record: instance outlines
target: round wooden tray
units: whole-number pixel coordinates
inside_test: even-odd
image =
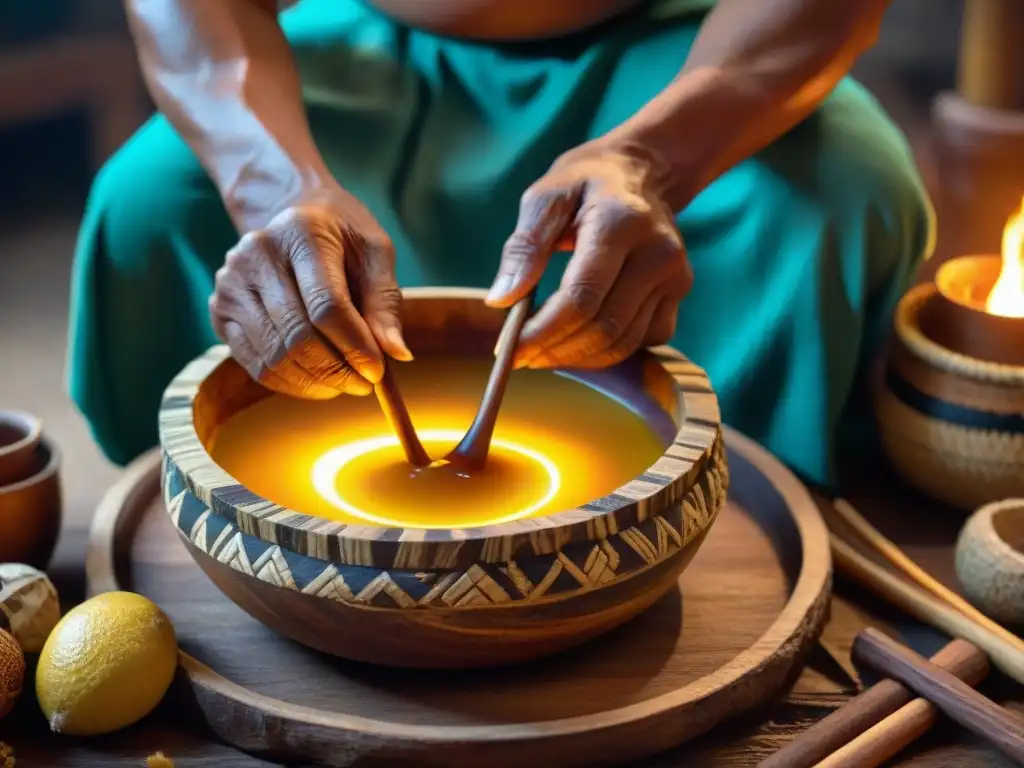
[[[730,499],[677,589],[630,623],[572,652],[513,667],[461,672],[411,671],[372,667],[323,655],[285,639],[246,614],[219,591],[192,560],[170,522],[159,496],[159,453],[141,457],[106,495],[94,519],[86,568],[90,593],[129,588],[155,600],[174,621],[181,646],[179,690],[216,734],[241,749],[284,760],[304,760],[327,766],[412,764],[426,766],[596,766],[640,758],[668,749],[704,732],[725,719],[770,701],[794,678],[826,620],[831,587],[831,562],[826,528],[806,488],[774,458],[746,437],[727,431],[731,477]]]

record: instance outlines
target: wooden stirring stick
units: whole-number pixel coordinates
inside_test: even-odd
[[[397,385],[391,365],[385,360],[383,377],[374,387],[375,394],[389,424],[397,436],[409,463],[416,467],[425,467],[432,461],[419,439],[406,406]]]
[[[809,768],[826,765],[836,768],[841,764],[867,768],[863,747],[852,750],[843,747],[860,741],[860,736],[871,731],[881,722],[888,722],[888,727],[883,733],[897,735],[905,730],[907,720],[911,720],[916,731],[921,728],[919,712],[903,713],[915,696],[907,687],[890,678],[879,682],[809,728],[788,744],[760,763],[758,768]],[[953,640],[931,658],[933,663],[973,686],[989,673],[989,659],[975,646],[963,640]],[[906,741],[895,743],[888,735],[882,744],[876,737],[871,739],[875,752],[890,750],[882,760],[886,759],[906,745]],[[845,755],[852,751],[861,762],[847,762]]]
[[[515,353],[522,329],[532,309],[535,293],[535,289],[514,305],[508,314],[499,336],[495,352],[495,361],[479,409],[473,422],[462,441],[444,458],[459,472],[472,472],[483,468],[486,462],[499,411],[511,372]]]
[[[873,549],[895,567],[919,585],[963,614],[1016,648],[1024,657],[1024,640],[983,614],[963,598],[944,586],[910,559],[897,545],[885,537],[876,529],[846,500],[839,498],[833,502],[834,511]]]
[[[1005,709],[957,678],[872,627],[861,632],[855,640],[852,648],[854,658],[903,683],[922,697],[926,698],[951,719],[980,737],[988,741],[1017,762],[1024,765],[1024,718]]]
[[[1017,647],[942,601],[869,560],[833,534],[831,540],[832,555],[837,571],[850,578],[877,595],[921,621],[952,635],[969,641],[983,650],[990,658],[994,666],[1018,682],[1024,684],[1024,656]]]

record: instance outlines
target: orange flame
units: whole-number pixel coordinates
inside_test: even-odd
[[[1017,318],[1024,318],[1024,197],[1022,197],[1021,208],[1009,218],[1003,232],[1002,243],[1002,264],[999,276],[986,302],[986,312],[993,315]]]

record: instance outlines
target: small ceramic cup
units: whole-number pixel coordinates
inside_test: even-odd
[[[2,414],[2,424],[20,423],[24,426],[35,423],[35,428],[25,432],[26,436],[33,435],[31,461],[23,458],[18,460],[25,469],[16,473],[10,471],[10,476],[26,475],[14,482],[0,485],[0,562],[13,562],[22,563],[44,570],[49,563],[59,535],[62,513],[62,497],[60,483],[60,455],[57,448],[38,428],[38,423],[32,418],[16,423],[9,414]],[[23,450],[24,439],[9,442],[7,454],[0,447],[0,458],[14,455]],[[5,466],[14,467],[13,460]]]
[[[1024,626],[1024,499],[1009,499],[982,506],[971,516],[959,535],[956,547],[956,572],[965,596],[983,612],[995,621],[1015,627]]]
[[[41,461],[38,449],[42,435],[41,425],[38,419],[27,413],[15,411],[0,411],[0,487],[17,483],[34,475],[41,470]]]

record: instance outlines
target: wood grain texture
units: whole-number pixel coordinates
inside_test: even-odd
[[[651,755],[704,732],[726,719],[770,701],[799,671],[825,621],[831,579],[826,530],[805,488],[789,473],[748,439],[729,433],[730,459],[735,468],[733,498],[676,589],[631,623],[572,652],[525,665],[480,672],[397,671],[339,661],[286,641],[243,613],[205,578],[175,536],[161,504],[152,494],[147,502],[131,488],[146,485],[152,493],[159,462],[152,454],[139,462],[96,514],[90,545],[90,588],[95,591],[127,586],[155,599],[174,621],[182,646],[180,692],[208,726],[227,742],[269,758],[310,760],[325,765],[392,765],[403,759],[417,765],[598,765]]]
[[[812,726],[784,748],[761,763],[759,768],[811,768],[840,748],[910,703],[915,696],[907,687],[892,679],[884,679],[850,701],[838,710]],[[988,673],[988,659],[981,651],[966,641],[954,640],[932,657],[932,662],[960,679],[968,679],[974,684]]]
[[[579,508],[547,516],[458,530],[389,529],[329,521],[294,512],[257,496],[213,462],[204,446],[217,426],[239,410],[268,394],[229,358],[227,347],[217,346],[187,366],[166,390],[160,411],[160,435],[167,462],[183,476],[191,493],[215,514],[234,523],[244,533],[300,554],[341,564],[419,569],[466,567],[479,562],[502,563],[526,555],[550,555],[575,542],[593,542],[638,525],[673,507],[705,476],[705,468],[722,440],[718,402],[704,371],[670,348],[662,347],[601,373],[577,375],[586,383],[596,381],[634,400],[643,417],[674,421],[675,435],[664,454],[644,473],[609,494]],[[405,292],[403,327],[409,344],[420,353],[491,354],[505,314],[483,305],[484,291],[464,289],[413,289]]]
[[[853,645],[854,658],[901,682],[932,703],[952,720],[988,741],[1019,763],[1024,764],[1024,718],[1003,708],[949,673],[878,631],[870,628],[863,631]]]

